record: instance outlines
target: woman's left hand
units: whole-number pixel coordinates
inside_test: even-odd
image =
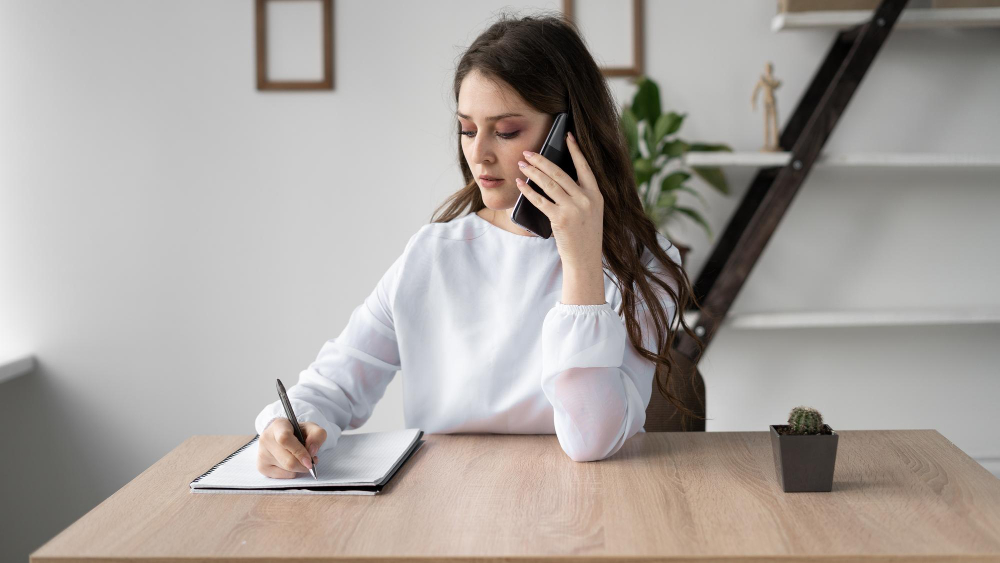
[[[603,197],[598,187],[595,176],[572,135],[567,133],[567,143],[578,178],[579,184],[554,163],[540,154],[525,152],[526,162],[519,161],[522,173],[556,202],[551,202],[518,178],[515,182],[523,195],[549,218],[564,270],[568,268],[584,271],[602,271],[603,209]]]

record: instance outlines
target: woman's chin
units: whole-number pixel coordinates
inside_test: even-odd
[[[490,191],[482,191],[481,195],[484,203],[487,207],[493,210],[507,210],[513,208],[516,202],[518,196],[516,194],[512,197],[503,197]]]

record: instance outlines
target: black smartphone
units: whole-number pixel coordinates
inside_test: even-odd
[[[561,112],[556,115],[552,126],[541,148],[538,153],[557,165],[577,182],[577,173],[570,153],[566,143],[566,132],[571,132],[575,133],[569,112]],[[537,235],[544,238],[550,238],[552,231],[548,217],[520,193],[511,215],[512,222]],[[555,203],[548,195],[529,178],[526,184],[551,202]]]

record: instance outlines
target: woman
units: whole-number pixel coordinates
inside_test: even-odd
[[[573,26],[557,16],[501,18],[473,42],[459,62],[454,81],[459,142],[458,161],[467,184],[437,210],[437,216],[410,238],[403,251],[365,301],[355,309],[340,336],[325,343],[318,356],[287,393],[306,435],[306,448],[296,441],[279,400],[266,407],[254,421],[260,440],[258,470],[267,477],[290,478],[308,470],[318,451],[334,447],[344,429],[362,426],[398,369],[406,370],[403,391],[406,426],[430,433],[491,433],[556,434],[563,451],[574,461],[600,460],[614,454],[634,434],[642,431],[657,366],[671,370],[670,349],[675,331],[670,330],[678,302],[684,310],[693,298],[677,249],[658,232],[642,210],[616,105],[600,70]],[[579,180],[573,180],[546,158],[526,152],[540,149],[557,113],[570,111],[578,138],[566,139]],[[513,223],[508,215],[521,194],[550,218],[553,237],[541,238]],[[697,417],[667,393],[666,381],[657,380],[657,388],[683,412]],[[529,177],[555,201],[550,202],[523,183]]]

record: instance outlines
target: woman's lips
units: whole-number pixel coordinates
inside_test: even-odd
[[[481,177],[480,180],[482,185],[487,188],[498,187],[504,183],[504,179],[489,179]]]

